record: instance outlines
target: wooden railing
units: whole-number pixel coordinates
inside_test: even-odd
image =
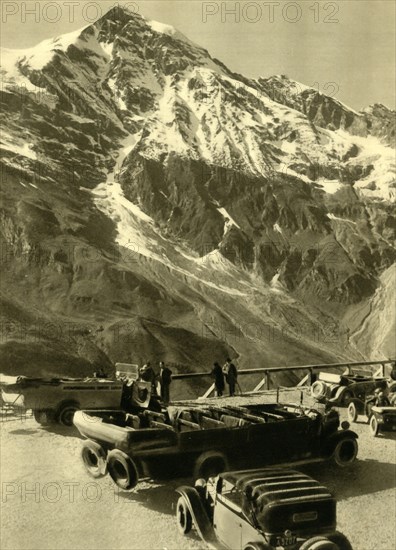
[[[282,367],[242,369],[238,371],[238,376],[261,374],[261,379],[252,390],[243,393],[248,393],[259,392],[264,388],[267,390],[272,389],[273,374],[283,372],[288,372],[301,371],[306,373],[295,386],[311,385],[315,372],[319,371],[344,368],[344,374],[350,373],[352,369],[356,370],[357,367],[371,367],[373,377],[384,377],[389,376],[391,368],[395,363],[395,359],[388,360],[364,361],[357,362],[353,361],[349,362],[326,364],[303,365]],[[211,372],[195,372],[195,373],[173,374],[172,380],[184,380],[198,378],[207,378],[211,377]],[[207,390],[202,397],[205,398],[210,396],[215,388],[214,382]]]

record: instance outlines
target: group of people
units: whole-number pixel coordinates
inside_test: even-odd
[[[159,374],[157,375],[149,360],[139,369],[139,375],[141,380],[151,383],[153,394],[160,396],[164,404],[168,404],[170,400],[170,387],[172,380],[172,372],[162,360],[159,364]],[[236,367],[229,357],[222,368],[218,362],[213,363],[213,367],[211,374],[214,379],[215,389],[216,396],[222,396],[225,390],[226,383],[229,388],[229,395],[234,397],[238,381],[238,372]]]
[[[213,368],[211,372],[214,379],[215,389],[216,396],[222,396],[225,389],[225,384],[227,383],[229,387],[229,395],[234,397],[236,387],[238,384],[238,372],[236,367],[230,358],[227,358],[225,363],[222,368],[218,362],[214,362]]]
[[[139,373],[140,379],[146,382],[150,382],[152,387],[152,391],[154,395],[159,394],[164,404],[167,405],[170,400],[170,386],[172,379],[172,371],[168,368],[162,360],[159,364],[160,369],[158,376],[155,372],[149,360],[140,369]]]

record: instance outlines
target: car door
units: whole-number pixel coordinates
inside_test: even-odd
[[[242,538],[242,527],[243,521],[241,509],[238,505],[226,496],[221,494],[222,493],[217,491],[214,511],[213,526],[217,539],[227,548],[234,550],[240,550]]]

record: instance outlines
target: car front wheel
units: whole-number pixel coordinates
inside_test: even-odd
[[[341,550],[353,550],[351,544],[345,535],[338,531],[328,537],[332,542],[336,544],[338,549]]]
[[[180,496],[177,503],[176,512],[177,525],[180,532],[185,535],[191,531],[192,525],[192,517],[187,504],[185,497]]]
[[[339,467],[346,467],[352,464],[355,460],[357,456],[358,450],[358,446],[357,442],[355,438],[347,438],[339,440],[334,450],[332,457],[333,462]]]
[[[106,457],[106,453],[102,447],[97,443],[90,440],[84,442],[81,452],[81,456],[85,467],[87,471],[92,477],[97,478],[101,477],[105,475],[107,470]]]
[[[272,547],[264,543],[258,542],[260,543],[249,543],[245,546],[243,550],[271,550]]]
[[[355,403],[351,402],[348,407],[348,418],[350,421],[351,422],[356,422],[358,417],[358,414],[357,409]]]
[[[369,421],[370,428],[371,434],[375,437],[378,435],[379,431],[379,425],[377,419],[374,415],[372,415]]]
[[[310,539],[304,542],[300,548],[300,550],[339,550],[338,546],[333,542],[326,537],[318,536]]]

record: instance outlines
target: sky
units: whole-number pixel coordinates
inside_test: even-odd
[[[88,25],[116,4],[123,5],[145,17],[173,25],[193,41],[207,49],[212,56],[219,59],[235,72],[254,78],[283,74],[330,95],[358,110],[372,103],[381,103],[395,109],[395,15],[396,3],[392,0],[299,0],[295,2],[286,0],[256,1],[147,0],[69,0],[15,1],[1,0],[1,47],[22,49],[33,46],[41,41]]]

